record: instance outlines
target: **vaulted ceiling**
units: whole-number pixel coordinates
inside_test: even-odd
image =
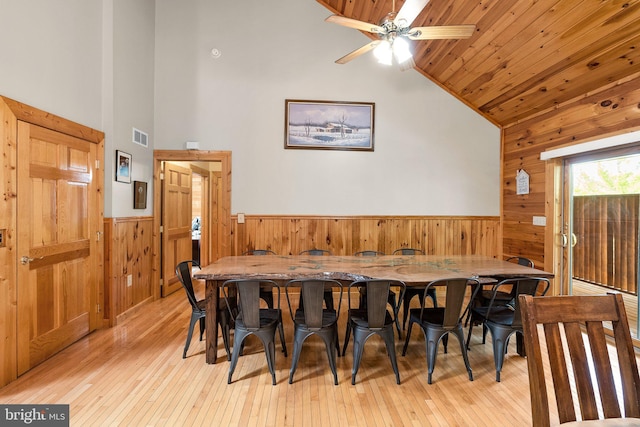
[[[576,97],[580,97],[619,81],[638,77],[640,70],[640,0],[430,0],[411,26],[475,24],[477,29],[471,39],[412,41],[415,69],[498,125],[507,126],[543,111],[548,111]],[[393,8],[393,0],[316,0],[331,12],[346,17],[377,24]],[[396,12],[406,0],[395,0]],[[363,32],[368,38],[378,39],[375,34]],[[352,49],[345,47],[345,54]],[[363,36],[363,44],[369,42]],[[348,67],[349,63],[340,66]]]

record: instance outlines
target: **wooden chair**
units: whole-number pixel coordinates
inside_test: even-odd
[[[538,325],[543,325],[548,357],[560,424],[576,421],[576,403],[573,398],[572,383],[577,391],[581,420],[619,418],[640,418],[640,379],[632,340],[621,294],[609,294],[593,296],[573,296],[533,297],[528,295],[519,297],[521,309],[530,386],[533,426],[549,426],[551,422],[543,359]],[[618,361],[619,370],[612,368],[603,322],[611,322]],[[624,406],[620,407],[614,377],[618,373]],[[597,384],[598,399],[594,389],[594,379]],[[560,339],[563,331],[565,340]]]

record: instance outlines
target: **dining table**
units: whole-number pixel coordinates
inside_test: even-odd
[[[404,282],[409,287],[423,287],[431,281],[450,278],[476,278],[481,283],[494,283],[501,278],[520,277],[536,277],[553,278],[553,273],[481,255],[387,255],[371,257],[349,256],[272,255],[268,256],[229,256],[221,258],[193,273],[195,279],[205,280],[206,315],[205,320],[206,338],[205,353],[206,363],[211,364],[216,363],[218,346],[217,321],[220,288],[226,280],[239,279],[273,280],[282,283],[293,279],[316,278],[327,278],[349,283],[358,280],[378,279],[397,280]]]

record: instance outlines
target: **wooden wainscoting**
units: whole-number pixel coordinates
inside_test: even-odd
[[[232,254],[239,255],[250,249],[269,249],[279,254],[288,254],[295,255],[306,249],[317,248],[330,250],[334,255],[349,255],[362,250],[375,250],[389,254],[401,247],[419,248],[430,254],[455,255],[460,254],[476,254],[497,257],[501,255],[500,240],[500,217],[492,217],[388,216],[374,217],[370,216],[338,217],[304,216],[269,216],[245,215],[245,222],[238,225],[237,216],[232,216]]]
[[[152,284],[152,267],[153,263],[152,250],[152,237],[153,217],[133,217],[131,218],[105,218],[105,297],[104,318],[109,326],[115,325],[124,317],[135,312],[143,303],[153,300],[154,294]],[[131,274],[131,284],[128,286],[128,278]]]

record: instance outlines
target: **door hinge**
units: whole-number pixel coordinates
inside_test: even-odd
[[[97,231],[96,234],[96,241],[98,242],[100,241],[100,237],[102,233],[99,231]]]
[[[162,171],[160,174],[160,180],[164,180],[164,174]]]
[[[101,312],[101,308],[100,304],[97,304],[96,307],[96,312],[99,313]]]
[[[163,226],[160,226],[160,233],[163,233]]]
[[[164,282],[163,279],[160,279],[160,286],[163,286],[164,283],[162,282]]]
[[[95,167],[96,169],[100,169],[100,160],[96,160],[95,163]]]

